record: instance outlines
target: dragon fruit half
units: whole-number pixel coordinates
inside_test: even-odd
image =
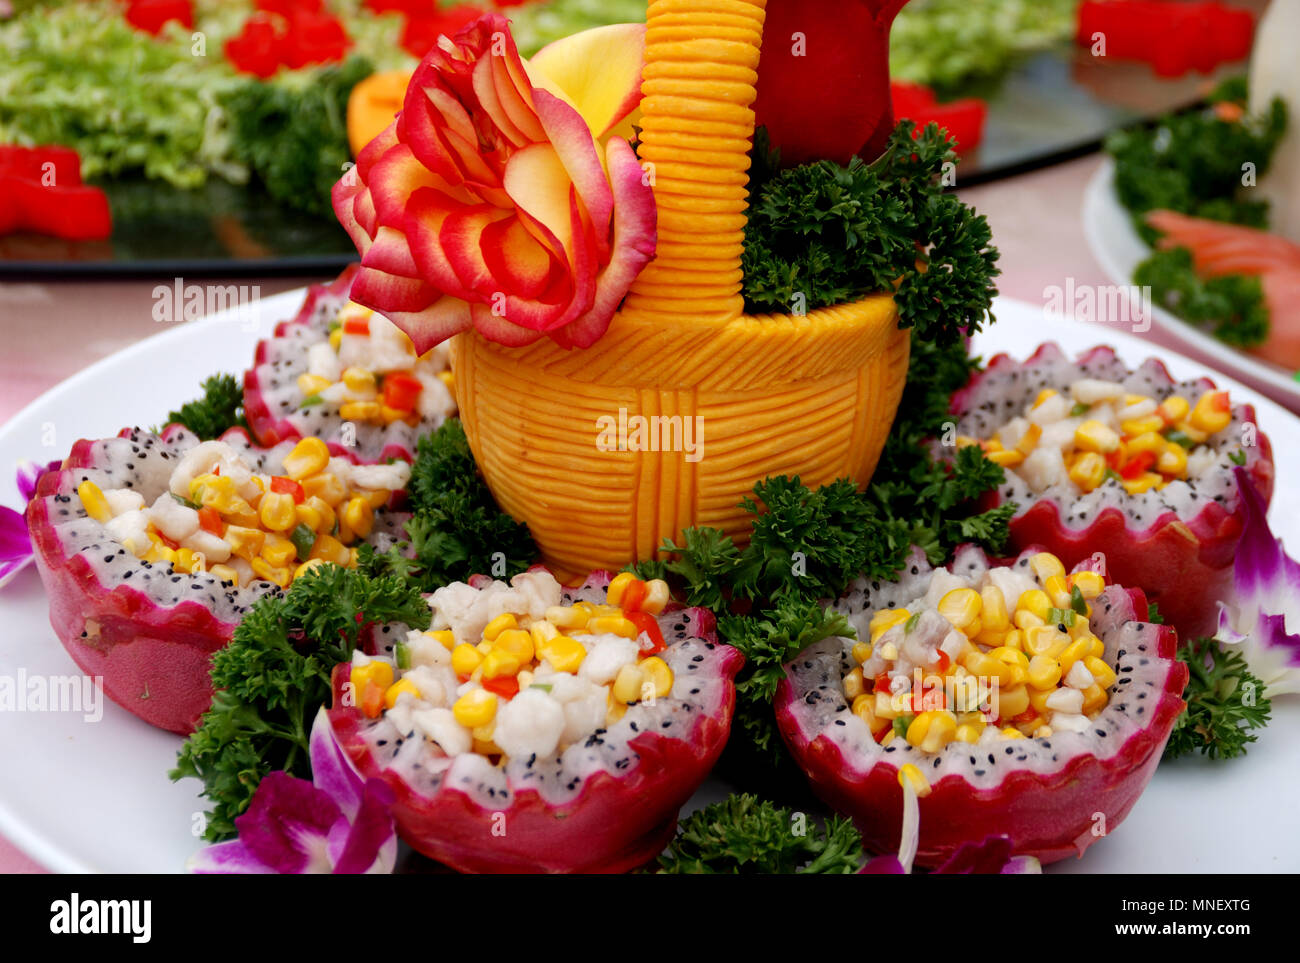
[[[202,513],[172,497],[176,479],[191,454],[234,477],[242,466],[242,484],[253,484],[248,478],[281,475],[296,446],[290,441],[268,450],[255,447],[244,431],[234,428],[216,442],[202,442],[185,428],[173,425],[158,435],[132,428],[113,439],[78,441],[59,470],[44,473],[26,512],[37,566],[49,597],[51,625],[74,660],[86,673],[102,679],[103,690],[113,701],[153,725],[182,734],[190,732],[210,703],[209,658],[229,641],[238,622],[259,597],[282,590],[208,529],[193,527]],[[368,540],[386,549],[403,516],[378,506]],[[282,563],[261,571],[287,585],[293,571]],[[194,544],[182,558],[165,530]],[[233,539],[236,528],[221,521],[215,528]],[[329,462],[332,472],[352,463],[337,457]],[[393,471],[388,465],[367,467],[370,472]],[[161,532],[152,527],[154,518],[164,519]]]
[[[253,367],[244,376],[244,406],[246,418],[258,443],[268,447],[289,439],[311,436],[325,439],[336,454],[351,454],[365,464],[391,458],[411,459],[417,437],[436,429],[457,410],[450,391],[446,348],[436,348],[418,359],[408,337],[384,318],[348,301],[356,270],[351,266],[331,284],[312,286],[297,316],[276,326],[273,337],[258,343]]]
[[[1174,658],[1178,638],[1171,627],[1146,623],[1146,599],[1141,591],[1105,585],[1099,574],[1078,570],[1068,577],[1054,555],[1027,551],[1009,566],[992,565],[978,548],[963,546],[948,569],[931,569],[918,549],[896,583],[860,580],[835,606],[853,623],[861,641],[833,637],[810,647],[788,665],[775,699],[780,733],[816,791],[830,806],[854,818],[868,847],[885,852],[899,848],[904,802],[901,775],[920,792],[919,865],[939,866],[967,845],[998,835],[1011,839],[1010,851],[1048,863],[1083,850],[1121,822],[1151,778],[1178,714],[1188,669]],[[1055,625],[1037,616],[1045,600]],[[912,685],[911,674],[924,675],[924,685]]]
[[[1095,347],[1073,361],[1049,342],[1022,363],[1000,354],[951,400],[959,443],[974,439],[1007,467],[1007,481],[989,500],[1018,504],[1010,526],[1013,551],[1039,544],[1060,557],[1068,568],[1090,558],[1104,558],[1107,574],[1120,584],[1141,587],[1184,637],[1213,634],[1219,602],[1231,586],[1233,560],[1243,527],[1242,506],[1232,469],[1241,463],[1266,501],[1271,497],[1274,475],[1271,444],[1258,427],[1252,405],[1233,406],[1208,378],[1176,383],[1161,362],[1151,359],[1132,371],[1108,347]],[[1008,445],[988,445],[995,436]]]
[[[334,731],[364,778],[381,776],[396,792],[394,812],[400,836],[425,855],[464,872],[621,872],[652,861],[671,838],[679,809],[707,776],[728,737],[735,696],[733,678],[743,660],[738,651],[717,641],[710,611],[667,604],[667,586],[658,582],[659,605],[640,604],[616,593],[632,576],[595,573],[578,589],[563,589],[545,569],[534,569],[507,583],[478,578],[441,589],[431,597],[434,629],[413,634],[392,660],[358,657],[335,672]],[[386,688],[386,713],[377,702],[376,674]],[[484,699],[499,707],[489,722],[481,710]],[[514,651],[518,660],[501,669],[504,648]],[[393,665],[408,667],[392,682]]]

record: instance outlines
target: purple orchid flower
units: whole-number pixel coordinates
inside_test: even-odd
[[[1264,696],[1300,693],[1300,635],[1288,633],[1287,628],[1300,629],[1300,564],[1287,555],[1280,540],[1275,538],[1267,523],[1265,502],[1244,469],[1237,467],[1234,471],[1241,496],[1245,521],[1234,564],[1233,599],[1220,603],[1217,639],[1225,644],[1238,647],[1254,675],[1258,676],[1265,685]]]
[[[1037,858],[1030,856],[1013,856],[1011,840],[1005,836],[991,836],[980,841],[963,843],[948,859],[931,872],[939,874],[1041,874],[1041,864]],[[910,780],[903,780],[904,810],[899,854],[880,856],[870,860],[858,874],[879,875],[903,875],[910,874],[919,843],[919,824],[920,820],[918,796]]]
[[[6,584],[33,560],[33,552],[25,518],[22,512],[0,505],[0,588]],[[44,472],[58,469],[61,465],[60,461],[51,462],[44,466],[25,460],[18,463],[16,478],[18,490],[24,506],[34,495],[39,478]]]
[[[278,771],[271,773],[260,782],[248,810],[235,820],[239,838],[207,847],[190,859],[187,869],[200,874],[334,873],[338,874],[391,873],[397,857],[397,842],[391,808],[394,798],[391,788],[380,779],[363,780],[337,742],[323,707],[314,721],[309,746],[313,777],[311,782]]]

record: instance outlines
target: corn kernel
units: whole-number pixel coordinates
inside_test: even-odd
[[[1154,433],[1159,438],[1159,433],[1165,426],[1164,420],[1157,414],[1153,414],[1144,417],[1128,419],[1121,422],[1121,431],[1127,436],[1132,438]]]
[[[356,366],[345,369],[342,375],[342,380],[348,390],[354,393],[365,396],[373,395],[377,388],[376,378],[373,372]]]
[[[328,448],[320,438],[308,437],[300,440],[283,460],[283,467],[287,476],[294,480],[302,479],[322,471],[328,464],[330,455]]]
[[[382,660],[374,660],[361,665],[354,665],[351,670],[350,680],[355,694],[359,697],[371,682],[385,690],[393,684],[394,676],[392,665]]]
[[[852,700],[851,709],[852,713],[862,720],[873,733],[879,728],[880,722],[876,718],[874,711],[875,698],[874,694],[863,693]]]
[[[1066,572],[1063,564],[1057,556],[1049,552],[1039,552],[1029,558],[1029,565],[1040,582],[1044,582],[1053,575],[1065,576]]]
[[[1037,727],[1033,732],[1033,738],[1038,739],[1044,739],[1052,737],[1053,731],[1051,726],[1045,724]]]
[[[1007,739],[1021,739],[1025,738],[1024,734],[1016,728],[1011,727],[1007,727],[1001,730],[1001,735]]]
[[[1012,718],[1021,714],[1030,708],[1030,704],[1027,686],[1022,684],[999,690],[998,697],[998,707],[1000,716],[1004,718]]]
[[[1168,398],[1159,405],[1158,412],[1167,425],[1173,425],[1186,419],[1190,412],[1190,404],[1184,397],[1174,395]]]
[[[1120,436],[1112,429],[1095,419],[1091,419],[1082,423],[1076,430],[1074,436],[1074,442],[1076,447],[1081,450],[1108,454],[1117,450],[1120,445]]]
[[[1087,570],[1082,570],[1070,576],[1070,583],[1072,587],[1077,587],[1085,600],[1091,601],[1099,597],[1105,587],[1104,578],[1099,573]]]
[[[1177,443],[1170,442],[1157,460],[1156,467],[1161,474],[1177,477],[1185,476],[1187,469],[1188,453],[1186,449]]]
[[[361,538],[368,536],[373,528],[374,520],[374,512],[366,500],[360,497],[354,497],[347,503],[342,515],[343,521],[351,531]]]
[[[209,571],[210,574],[224,582],[229,582],[238,585],[239,579],[237,571],[229,566],[224,564],[214,564]]]
[[[1049,655],[1036,655],[1028,664],[1028,681],[1031,686],[1040,690],[1049,690],[1055,687],[1061,678],[1062,672],[1060,663]]]
[[[1059,657],[1062,674],[1068,674],[1075,663],[1088,657],[1091,650],[1091,638],[1081,638],[1070,643],[1061,653]]]
[[[316,539],[310,554],[312,558],[320,558],[346,568],[351,560],[351,555],[347,548],[335,538],[327,534],[321,534]]]
[[[323,515],[314,507],[304,502],[295,506],[296,523],[305,525],[314,532],[322,530]]]
[[[865,684],[861,667],[859,665],[849,672],[845,677],[843,681],[843,689],[845,698],[851,702],[864,692],[865,688]]]
[[[231,525],[226,528],[225,539],[230,547],[232,554],[249,561],[261,552],[266,540],[266,533],[259,529]]]
[[[1030,706],[1036,713],[1043,714],[1050,711],[1047,706],[1046,701],[1057,689],[1054,687],[1047,689],[1039,689],[1030,685],[1027,690],[1029,698]]]
[[[874,713],[877,718],[891,721],[899,715],[899,711],[894,705],[889,692],[878,689],[875,693]]]
[[[888,609],[874,612],[869,625],[871,637],[871,643],[875,644],[885,632],[897,625],[904,623],[910,618],[911,614],[907,609]]]
[[[292,571],[286,567],[271,565],[262,555],[252,559],[250,564],[254,571],[260,578],[274,583],[282,587],[288,584],[292,578]]]
[[[1014,449],[1009,451],[986,452],[986,458],[993,463],[1005,468],[1013,468],[1018,466],[1023,463],[1026,455]]]
[[[907,742],[925,752],[937,752],[953,739],[956,729],[956,718],[952,712],[945,710],[932,710],[919,713],[908,726],[906,734]]]
[[[513,655],[520,663],[525,665],[531,662],[534,656],[534,646],[530,632],[520,629],[507,629],[500,632],[492,644],[492,648],[505,651]]]
[[[1101,658],[1090,655],[1084,659],[1084,665],[1093,676],[1096,684],[1104,691],[1115,683],[1117,677],[1115,671]]]
[[[1023,651],[1024,639],[1024,631],[1018,628],[1007,632],[1002,641],[1001,647],[1010,649],[1016,651]]]
[[[1071,642],[1069,636],[1053,626],[1044,626],[1028,630],[1025,637],[1025,653],[1030,656],[1047,655],[1057,659]]]
[[[261,499],[259,517],[263,526],[270,531],[283,532],[291,530],[297,523],[296,507],[292,496],[286,493],[270,492]]]
[[[1031,453],[1037,445],[1042,435],[1042,429],[1040,425],[1031,423],[1025,431],[1014,447],[1014,450],[1027,457]]]
[[[295,569],[292,577],[295,580],[328,563],[320,559],[310,559],[300,565]]]
[[[553,624],[544,620],[540,620],[531,623],[528,630],[530,634],[536,651],[546,642],[558,636],[559,632]]]
[[[633,573],[627,572],[621,572],[612,579],[607,589],[606,598],[609,605],[619,605],[627,588],[634,582],[639,581]]]
[[[331,382],[326,378],[308,373],[302,373],[297,380],[297,385],[301,394],[309,397],[318,394],[331,386]]]
[[[571,607],[559,606],[548,607],[545,613],[545,619],[560,629],[584,627],[587,623],[590,616],[590,610],[575,605]]]
[[[538,657],[546,660],[556,671],[574,673],[579,669],[586,655],[586,651],[582,644],[569,636],[558,635],[537,647],[536,653]]]
[[[641,669],[635,665],[629,664],[621,667],[615,679],[611,690],[615,700],[621,703],[631,704],[640,700],[643,679]]]
[[[988,585],[981,590],[981,616],[982,626],[985,631],[1003,632],[1010,628],[1010,618],[1007,610],[1005,598],[1000,588],[995,585]]]
[[[456,646],[454,634],[451,630],[429,630],[424,633],[445,647],[448,651],[452,651]]]
[[[1051,606],[1051,602],[1046,592],[1040,589],[1031,589],[1022,593],[1017,603],[1017,614],[1022,610],[1033,615],[1045,625]],[[1017,622],[1017,628],[1026,628]]]
[[[493,641],[504,631],[508,629],[515,629],[519,626],[516,617],[510,613],[505,613],[489,621],[482,631],[482,638],[487,641]]]
[[[77,488],[77,493],[83,504],[89,517],[101,523],[106,523],[112,519],[112,512],[101,489],[93,482],[87,480],[80,483]]]
[[[862,642],[857,642],[852,648],[851,653],[854,661],[860,665],[866,662],[872,657],[873,647],[870,643]]]
[[[1018,667],[1027,671],[1030,665],[1030,660],[1023,652],[1013,648],[1002,646],[990,650],[986,655],[1010,666]]]
[[[641,605],[641,611],[651,615],[657,615],[661,613],[671,599],[670,589],[667,582],[661,579],[653,579],[646,583],[646,595]]]
[[[1071,603],[1071,595],[1064,575],[1053,574],[1044,580],[1044,590],[1053,607],[1064,610],[1069,608]]]
[[[982,599],[979,593],[969,588],[961,588],[949,591],[940,600],[937,607],[939,614],[943,616],[958,630],[966,630],[980,617],[982,609]]]
[[[1228,404],[1228,393],[1224,391],[1210,391],[1202,395],[1193,407],[1187,419],[1191,426],[1209,435],[1214,434],[1227,428],[1232,419],[1232,413]]]
[[[414,698],[418,700],[421,696],[419,689],[410,679],[403,678],[387,688],[384,697],[384,704],[387,709],[393,709],[399,697],[404,693],[410,694]]]
[[[954,735],[954,740],[972,744],[978,741],[983,730],[983,726],[978,726],[971,724],[961,724],[956,729]]]
[[[467,678],[480,666],[483,660],[483,656],[476,647],[465,643],[456,646],[452,651],[451,659],[453,671],[462,679]]]
[[[334,351],[338,353],[340,349],[343,332],[341,326],[331,331],[328,337],[329,344]]]
[[[1166,439],[1155,431],[1146,431],[1135,436],[1125,443],[1125,450],[1128,457],[1147,452],[1158,455],[1164,452],[1167,444]]]
[[[285,566],[292,560],[296,558],[297,550],[293,543],[288,539],[276,533],[267,533],[264,538],[260,556],[273,566]]]
[[[638,638],[639,632],[634,623],[621,616],[597,616],[588,620],[586,628],[591,632],[595,634],[609,633],[632,639]]]
[[[1083,692],[1083,713],[1090,716],[1107,705],[1109,698],[1099,684],[1095,683]]]
[[[324,472],[309,476],[300,481],[307,499],[317,497],[330,506],[335,507],[346,498],[347,492],[341,480],[333,472]]]
[[[482,664],[482,678],[489,679],[516,675],[523,666],[523,664],[514,653],[504,649],[494,647],[484,656]]]
[[[495,717],[497,709],[497,698],[495,694],[482,689],[472,689],[455,701],[452,709],[454,717],[459,724],[470,729],[490,723]]]
[[[918,797],[924,797],[930,793],[931,788],[925,776],[917,766],[910,762],[901,767],[898,775],[899,785],[905,787],[909,784]]]
[[[341,405],[339,411],[340,416],[346,420],[363,422],[368,423],[382,421],[382,407],[380,403],[371,401],[359,401],[355,402],[346,402]]]
[[[1038,394],[1031,408],[1036,408],[1049,399],[1058,395],[1056,389],[1044,388]]]
[[[966,656],[963,660],[962,665],[972,675],[985,678],[997,678],[999,685],[1009,685],[1013,684],[1014,675],[1013,666],[994,658],[984,653],[975,652]]]
[[[664,660],[656,656],[652,656],[643,660],[639,667],[642,673],[642,680],[643,694],[648,686],[652,686],[654,698],[664,698],[671,692],[674,680],[674,675],[672,670]]]
[[[1095,452],[1085,452],[1078,455],[1069,469],[1068,476],[1085,494],[1096,489],[1104,480],[1107,466],[1103,456]]]
[[[1122,480],[1122,485],[1131,496],[1141,494],[1155,487],[1164,481],[1162,476],[1152,472],[1144,472],[1135,478]]]

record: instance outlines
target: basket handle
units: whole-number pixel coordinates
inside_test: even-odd
[[[741,258],[748,197],[749,153],[755,128],[753,105],[766,0],[651,0],[648,6],[642,90],[641,158],[651,178],[658,211],[658,243],[656,257],[633,283],[624,310],[629,314],[726,322],[743,313]]]

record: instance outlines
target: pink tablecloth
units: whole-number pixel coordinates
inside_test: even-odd
[[[0,355],[0,422],[6,421],[43,392],[85,366],[157,331],[151,312],[153,286],[170,278],[126,281],[0,283],[0,325],[6,349]],[[1080,211],[1083,191],[1099,160],[1091,157],[962,192],[966,199],[989,217],[997,245],[1002,253],[1001,293],[1033,303],[1045,304],[1049,286],[1065,286],[1071,278],[1076,289],[1110,282],[1089,252],[1081,230]],[[0,872],[29,872],[41,870],[14,847],[0,838]],[[259,280],[267,296],[320,278]],[[59,317],[58,337],[52,337],[49,328],[28,319]],[[1170,347],[1165,337],[1152,330],[1146,337]],[[1200,360],[1212,366],[1214,359],[1202,356]]]

